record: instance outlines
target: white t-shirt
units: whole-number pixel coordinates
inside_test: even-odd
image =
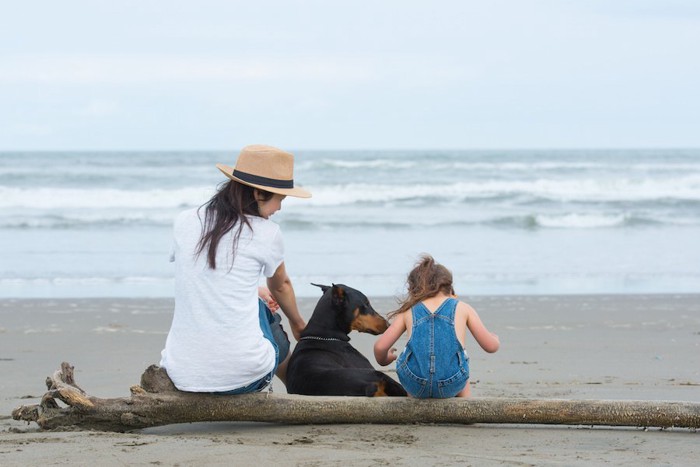
[[[161,358],[160,366],[165,368],[177,388],[184,391],[201,392],[220,392],[241,388],[258,380],[274,369],[275,353],[272,344],[263,336],[259,321],[258,288],[262,276],[271,277],[283,261],[284,246],[279,226],[271,221],[260,217],[248,216],[253,231],[244,225],[234,257],[232,253],[234,234],[238,226],[223,236],[218,245],[215,271],[208,266],[206,248],[197,258],[194,253],[202,232],[204,209],[198,217],[197,208],[180,213],[175,222],[173,256],[176,265],[175,282],[175,309],[172,323]]]

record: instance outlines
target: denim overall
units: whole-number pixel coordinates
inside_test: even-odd
[[[400,382],[411,396],[417,398],[450,398],[456,396],[466,385],[469,375],[469,361],[456,335],[454,324],[455,311],[458,301],[450,297],[444,301],[433,314],[420,302],[411,309],[413,320],[411,336],[405,349],[397,359],[396,367]]]
[[[289,352],[290,344],[286,333],[280,324],[281,320],[279,313],[272,313],[269,308],[262,299],[259,299],[259,321],[263,336],[271,342],[275,351],[276,357],[275,365],[272,371],[258,380],[246,386],[232,390],[214,393],[224,395],[235,395],[261,391],[269,385],[271,391],[271,383],[279,364],[283,362]]]

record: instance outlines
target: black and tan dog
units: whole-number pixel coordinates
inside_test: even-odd
[[[329,286],[313,284],[321,288],[323,293],[289,361],[287,372],[287,391],[292,394],[315,395],[376,396],[406,396],[406,392],[400,384],[380,371],[375,370],[367,358],[350,345],[348,334],[353,330],[377,335],[383,333],[388,327],[387,321],[373,309],[365,295],[356,290],[341,284]]]

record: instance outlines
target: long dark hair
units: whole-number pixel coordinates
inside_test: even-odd
[[[414,268],[409,274],[407,278],[407,285],[408,291],[406,297],[400,300],[398,309],[389,313],[387,317],[391,318],[410,309],[416,304],[441,292],[447,295],[454,295],[453,280],[452,273],[444,266],[435,262],[434,258],[428,254],[424,254],[419,259]]]
[[[266,201],[273,197],[272,193],[258,189],[231,180],[219,186],[217,193],[197,210],[201,221],[200,211],[204,208],[204,217],[202,234],[196,248],[195,253],[198,257],[206,248],[207,254],[207,263],[211,269],[216,269],[216,254],[219,243],[222,237],[237,226],[237,229],[233,237],[233,249],[234,255],[244,225],[251,229],[250,223],[246,215],[260,216],[258,204],[254,194],[257,189],[261,201]]]

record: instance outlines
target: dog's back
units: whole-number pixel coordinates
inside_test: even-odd
[[[350,345],[348,334],[352,330],[374,334],[380,334],[387,329],[386,320],[375,312],[362,292],[343,285],[333,285],[332,287],[320,286],[325,293],[319,301],[309,322],[294,350],[289,362],[287,372],[287,391],[292,394],[315,395],[378,396],[405,396],[406,392],[400,384],[380,371],[375,370],[367,358]]]

